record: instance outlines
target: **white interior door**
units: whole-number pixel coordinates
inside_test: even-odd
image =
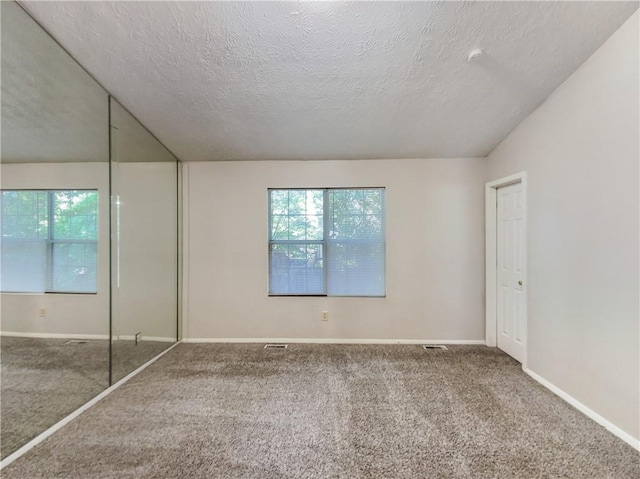
[[[515,359],[521,362],[525,361],[526,345],[526,276],[525,197],[522,182],[498,188],[497,193],[497,346]]]

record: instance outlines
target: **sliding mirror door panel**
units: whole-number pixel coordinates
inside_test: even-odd
[[[108,387],[109,369],[109,154],[108,94],[70,56],[15,3],[2,1],[1,6],[1,205],[1,317],[0,321],[1,359],[1,415],[0,454],[4,458]]]
[[[177,341],[178,292],[178,160],[120,104],[111,98],[111,166],[112,214],[112,382],[119,380]]]

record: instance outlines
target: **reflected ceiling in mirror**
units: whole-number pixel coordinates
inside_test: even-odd
[[[118,162],[176,162],[177,158],[167,149],[162,145],[158,139],[154,136],[134,117],[119,103],[112,98],[111,105],[111,125],[116,131],[112,140],[112,159]]]
[[[1,33],[1,122],[1,147],[3,163],[30,162],[108,162],[108,94],[100,85],[14,2],[1,1],[2,26]]]

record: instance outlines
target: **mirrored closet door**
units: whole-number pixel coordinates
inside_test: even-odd
[[[112,208],[112,381],[118,381],[168,347],[177,340],[178,293],[178,186],[179,161],[121,105],[112,98],[110,103],[111,113],[111,170]]]
[[[1,122],[0,355],[1,370],[0,385],[0,454],[3,459],[177,341],[179,305],[179,200],[180,162],[139,122],[104,89],[15,2],[3,1],[1,5]]]
[[[109,386],[109,157],[108,93],[15,3],[2,1],[1,7],[1,258],[1,288],[0,351],[1,364],[0,451],[3,459]]]

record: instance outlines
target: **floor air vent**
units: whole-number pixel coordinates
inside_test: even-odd
[[[428,344],[430,345],[423,345],[423,348],[426,350],[448,350],[448,348],[444,345],[432,344]]]
[[[65,342],[64,344],[85,344],[90,342],[87,340],[81,340],[75,339],[77,340],[70,340]]]
[[[286,344],[266,344],[264,347],[264,349],[287,349],[288,345]]]

